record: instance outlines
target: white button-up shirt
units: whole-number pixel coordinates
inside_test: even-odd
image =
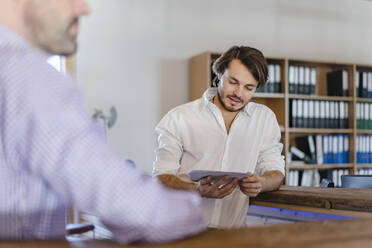
[[[281,154],[283,146],[280,142],[281,133],[274,113],[264,105],[250,102],[237,115],[231,126],[229,133],[227,133],[222,113],[210,100],[217,94],[217,88],[210,88],[204,94],[202,98],[172,109],[160,122],[156,128],[158,136],[158,147],[156,151],[156,157],[153,167],[153,174],[158,175],[167,173],[176,175],[184,178],[192,170],[211,170],[256,173],[262,176],[266,171],[277,170],[284,174],[284,160]],[[250,199],[237,188],[232,194],[222,199],[203,198],[203,212],[211,227],[227,228],[243,226]]]

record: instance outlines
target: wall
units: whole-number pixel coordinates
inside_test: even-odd
[[[90,17],[83,19],[80,38],[80,49],[77,55],[77,78],[86,95],[87,111],[91,114],[95,108],[104,109],[107,114],[110,106],[115,105],[119,113],[119,119],[114,128],[109,131],[109,141],[120,154],[135,161],[141,170],[151,172],[151,168],[156,144],[154,128],[163,115],[172,108],[188,101],[188,59],[192,56],[207,50],[223,51],[235,44],[242,44],[258,47],[269,57],[283,57],[367,64],[372,64],[372,3],[362,0],[225,0],[88,0],[93,12]]]

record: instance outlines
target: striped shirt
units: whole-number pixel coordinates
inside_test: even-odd
[[[115,153],[106,142],[103,131],[86,116],[82,102],[82,95],[73,79],[54,70],[46,61],[46,54],[33,48],[23,39],[0,24],[0,211],[0,239],[54,239],[63,238],[65,234],[65,206],[73,205],[78,209],[97,216],[112,232],[117,241],[124,243],[135,241],[158,242],[173,240],[197,233],[205,228],[205,223],[201,215],[200,198],[196,193],[175,191],[165,188],[159,183],[152,180],[151,176],[139,173]]]

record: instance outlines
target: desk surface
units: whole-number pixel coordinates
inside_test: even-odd
[[[263,193],[256,197],[251,199],[251,204],[255,204],[261,202],[266,202],[282,204],[302,206],[327,209],[344,210],[364,212],[372,212],[372,189],[362,189],[340,188],[325,188],[301,187],[281,186],[278,191]]]
[[[23,242],[0,242],[0,248],[10,247],[15,248],[19,247],[26,248],[60,248],[64,247],[83,248],[104,248],[127,247],[143,248],[147,247],[156,248],[192,248],[201,247],[205,248],[234,247],[286,248],[293,247],[332,248],[350,248],[348,247],[368,248],[372,247],[372,220],[345,220],[284,224],[272,226],[250,228],[230,230],[208,230],[200,235],[183,240],[167,244],[121,246],[109,241],[97,241],[99,240],[70,242],[64,241],[45,241]]]

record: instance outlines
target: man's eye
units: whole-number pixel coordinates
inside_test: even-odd
[[[255,88],[251,87],[245,88],[249,91],[251,91]]]
[[[237,82],[230,80],[229,79],[229,83],[232,84],[237,84]]]

